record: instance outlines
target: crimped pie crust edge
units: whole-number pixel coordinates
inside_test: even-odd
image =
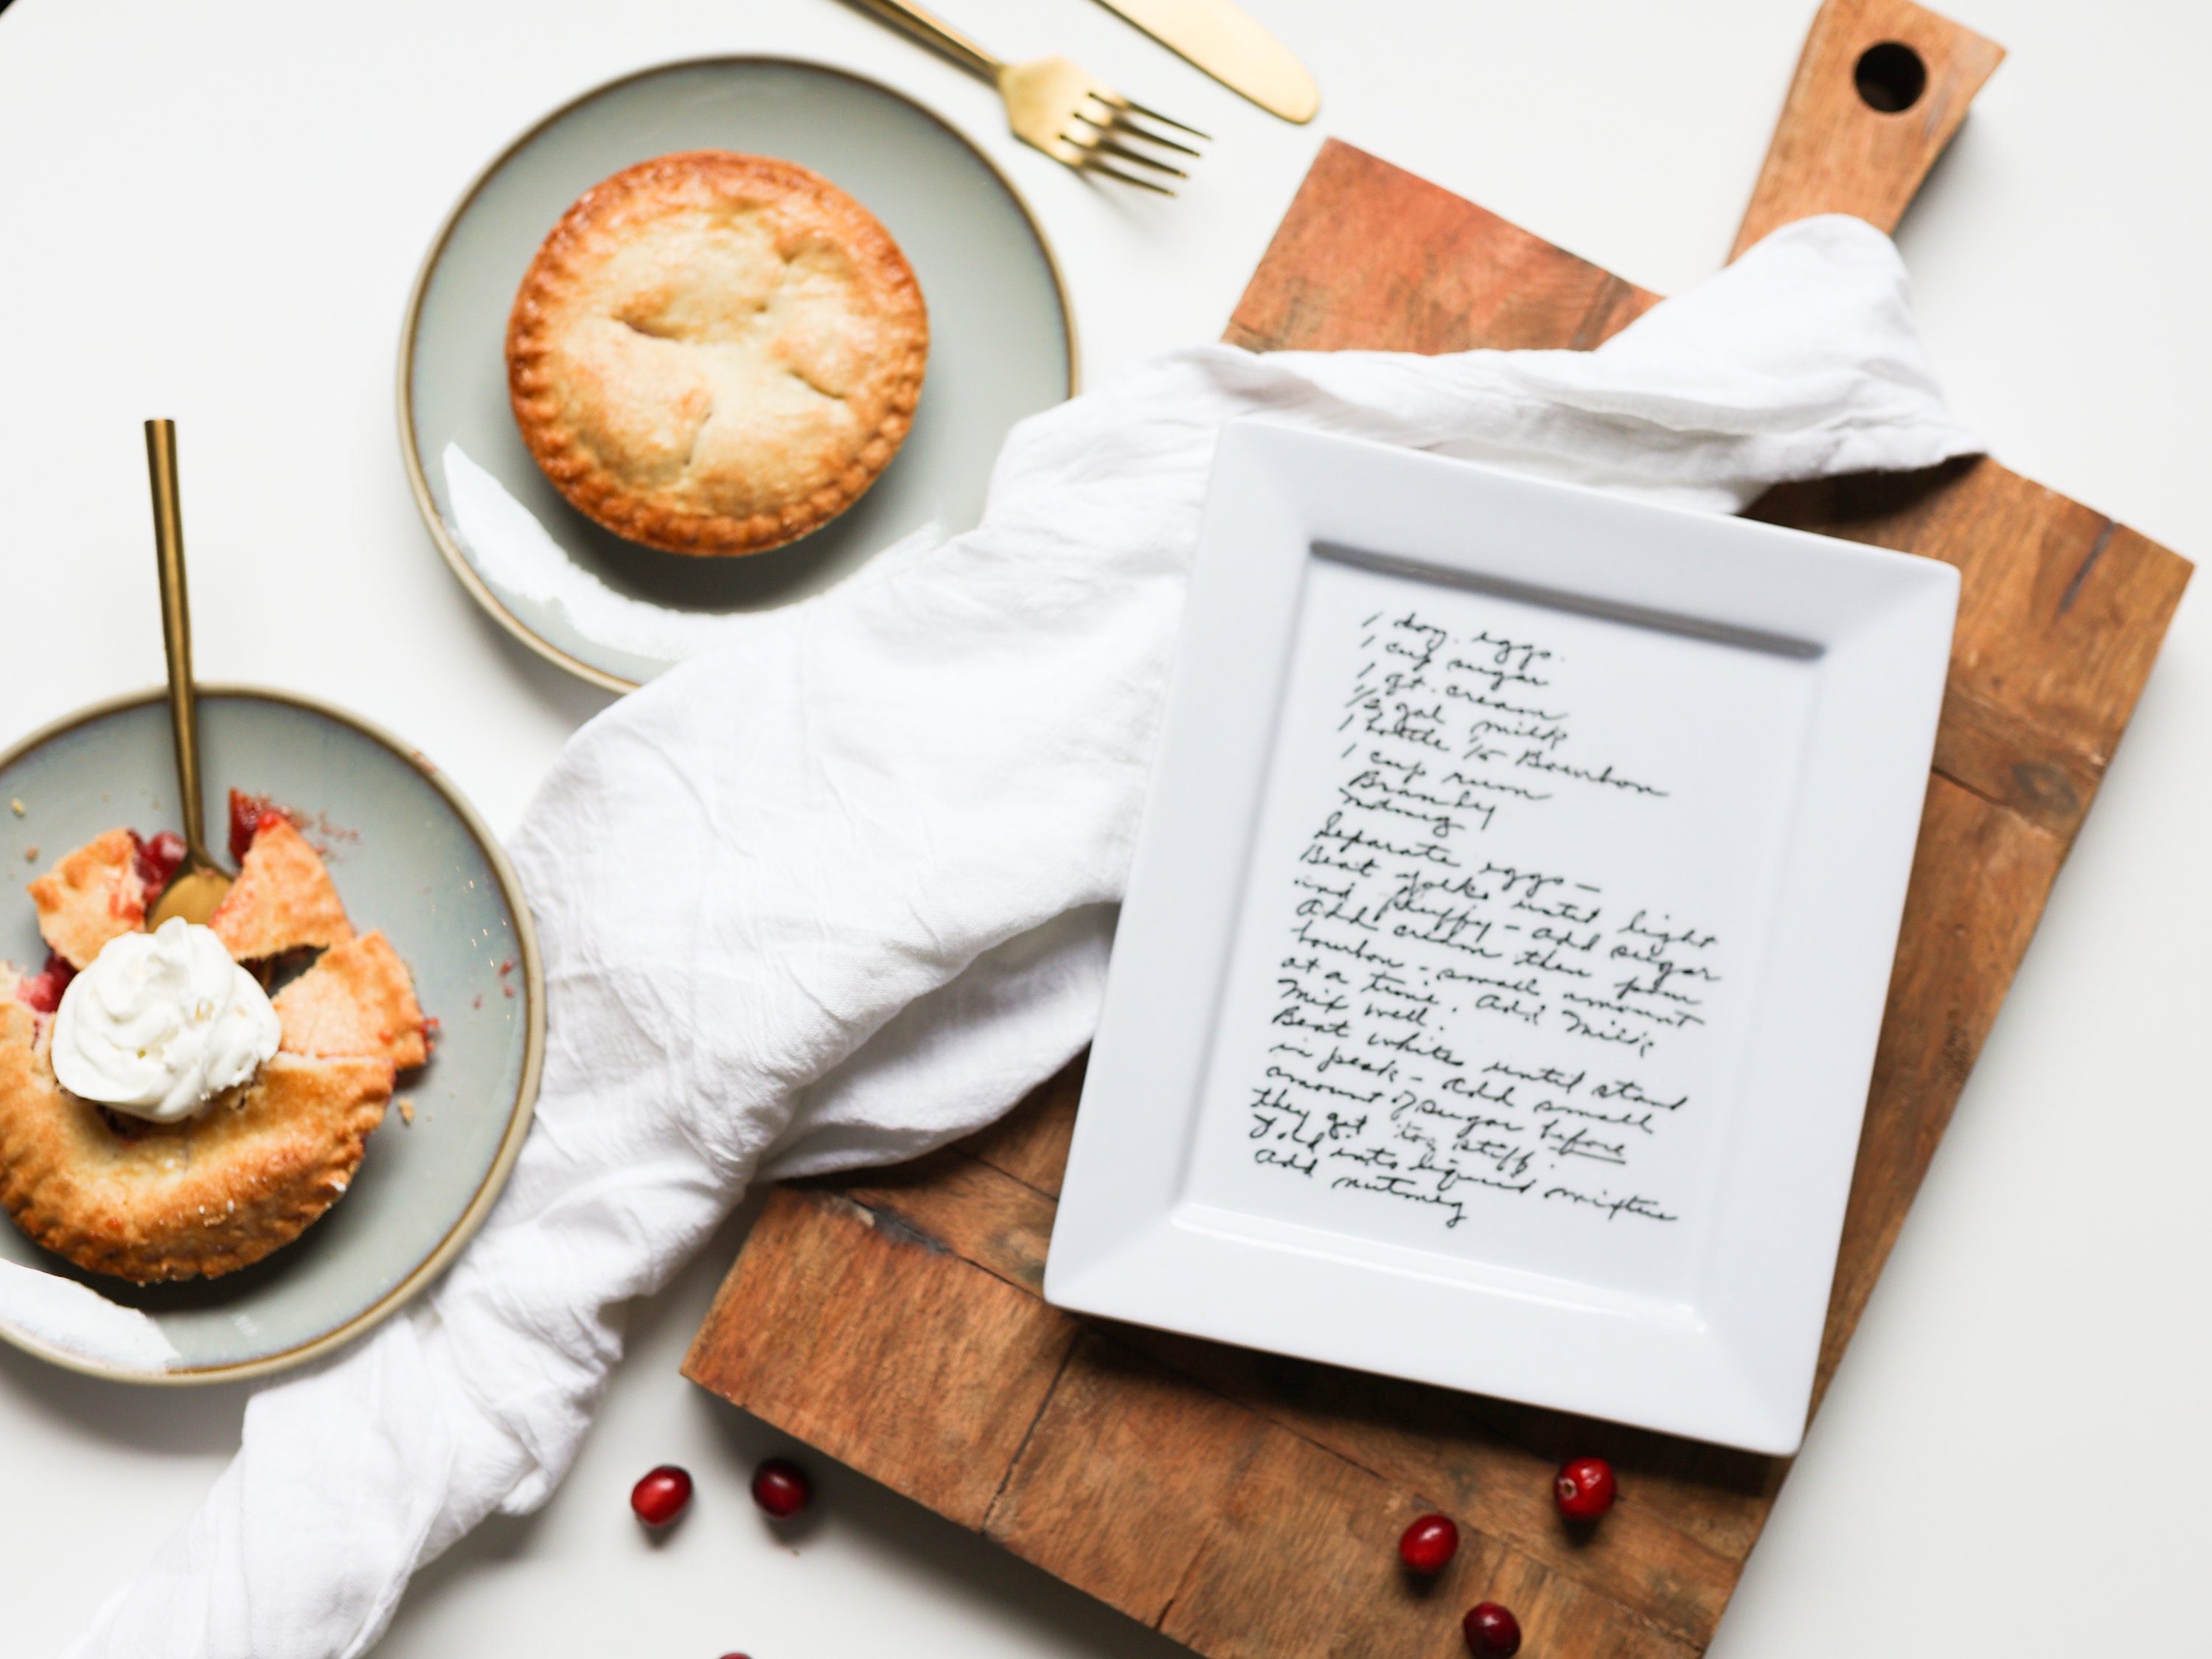
[[[240,1114],[237,1123],[198,1120],[146,1132],[148,1150],[163,1141],[201,1141],[176,1174],[114,1149],[113,1133],[98,1121],[96,1109],[64,1093],[22,1032],[0,1039],[0,1203],[30,1240],[86,1269],[144,1284],[224,1273],[252,1263],[296,1238],[345,1191],[392,1093],[394,1071],[388,1061],[363,1058],[313,1060],[279,1054],[233,1102],[217,1102],[209,1115]]]
[[[926,305],[906,257],[878,220],[843,190],[808,169],[781,159],[717,150],[675,152],[635,164],[593,185],[572,204],[544,240],[521,283],[510,316],[506,346],[510,403],[520,432],[543,473],[577,509],[617,535],[665,551],[697,556],[738,556],[768,550],[797,539],[833,520],[856,501],[887,467],[908,434],[926,370],[929,338]],[[643,198],[703,177],[805,198],[815,214],[839,236],[864,284],[883,308],[896,349],[876,372],[884,379],[884,415],[843,471],[828,484],[775,510],[744,517],[678,510],[634,489],[572,440],[556,397],[542,385],[541,367],[553,350],[548,302],[568,283],[583,279],[572,263],[591,231]]]

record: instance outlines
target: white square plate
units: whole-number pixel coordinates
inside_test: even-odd
[[[1419,453],[1245,422],[1221,439],[1182,645],[1048,1264],[1048,1299],[1072,1310],[1784,1455],[1799,1446],[1940,707],[1959,584],[1948,565],[1746,521],[1649,507]]]

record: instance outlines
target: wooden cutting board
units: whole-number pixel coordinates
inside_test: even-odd
[[[1043,1263],[1081,1080],[1079,1063],[988,1131],[914,1164],[773,1194],[685,1361],[692,1380],[1214,1659],[1459,1653],[1458,1615],[1483,1598],[1516,1610],[1529,1656],[1692,1656],[1709,1642],[1785,1473],[1785,1461],[1063,1314],[1040,1299]],[[1828,1315],[1817,1389],[1826,1389],[2142,688],[2191,567],[2142,536],[1983,459],[1915,474],[1858,477],[1775,489],[1752,510],[1769,520],[1947,560],[1962,573],[1961,605],[1942,725]],[[1233,317],[1225,337],[1255,349],[1594,347],[1657,298],[1358,149],[1332,142],[1321,153]],[[1833,0],[1817,17],[1737,246],[1808,213],[1846,210],[1891,228],[2002,52],[1903,0]],[[1622,1498],[1595,1529],[1570,1528],[1552,1507],[1549,1475],[1562,1457],[1588,1451],[1615,1462]],[[1415,1587],[1395,1568],[1395,1538],[1412,1516],[1435,1508],[1456,1516],[1464,1541],[1440,1583]],[[1866,49],[1894,41],[1918,54],[1927,83],[1905,112],[1880,112],[1911,86],[1911,64]]]

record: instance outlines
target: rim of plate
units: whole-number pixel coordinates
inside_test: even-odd
[[[542,963],[532,915],[506,853],[467,799],[418,749],[362,717],[300,693],[235,683],[206,683],[197,685],[198,696],[253,698],[299,708],[349,727],[394,753],[441,793],[485,855],[514,920],[525,979],[526,1048],[507,1127],[484,1177],[459,1217],[428,1255],[377,1301],[328,1332],[280,1352],[249,1361],[156,1373],[112,1369],[40,1341],[0,1322],[0,1340],[64,1369],[106,1380],[160,1387],[188,1387],[239,1381],[291,1368],[338,1348],[402,1309],[442,1273],[481,1225],[505,1186],[534,1116],[544,1048],[544,994]],[[0,751],[0,770],[70,731],[126,709],[167,702],[166,687],[108,697],[63,716]]]
[[[1080,387],[1080,367],[1074,310],[1060,263],[1038,218],[1013,182],[984,150],[946,118],[899,88],[836,65],[775,54],[709,54],[649,65],[590,88],[553,109],[512,141],[474,177],[443,220],[420,266],[408,302],[400,338],[397,377],[398,410],[402,460],[417,509],[446,563],[477,604],[511,635],[544,659],[605,690],[626,694],[641,684],[592,665],[543,638],[508,610],[473,568],[447,526],[430,492],[419,453],[412,404],[414,346],[422,307],[452,234],[487,185],[509,161],[549,129],[581,106],[634,82],[676,70],[723,65],[783,66],[830,75],[877,91],[910,106],[957,140],[1005,190],[1037,242],[1058,299],[1068,363],[1066,396],[1073,398]]]

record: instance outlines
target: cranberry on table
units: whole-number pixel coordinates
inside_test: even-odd
[[[1441,1571],[1455,1555],[1459,1540],[1457,1525],[1449,1518],[1439,1514],[1427,1514],[1417,1518],[1406,1529],[1398,1542],[1398,1554],[1407,1568],[1416,1573],[1426,1575]]]
[[[1520,1649],[1522,1637],[1517,1620],[1509,1610],[1495,1603],[1483,1602],[1472,1608],[1463,1618],[1463,1630],[1469,1651],[1486,1659],[1508,1659]]]
[[[811,1481],[803,1470],[787,1460],[772,1457],[758,1466],[751,1484],[751,1493],[760,1507],[774,1518],[783,1519],[793,1516],[806,1507],[811,1498]]]
[[[1593,1522],[1608,1511],[1616,1499],[1616,1484],[1613,1471],[1607,1460],[1589,1456],[1572,1459],[1562,1466],[1555,1477],[1554,1495],[1560,1514],[1571,1521]]]
[[[676,1519],[688,1504],[693,1492],[693,1480],[683,1468],[665,1464],[652,1470],[637,1482],[631,1493],[631,1506],[641,1521],[652,1527],[664,1527]]]

